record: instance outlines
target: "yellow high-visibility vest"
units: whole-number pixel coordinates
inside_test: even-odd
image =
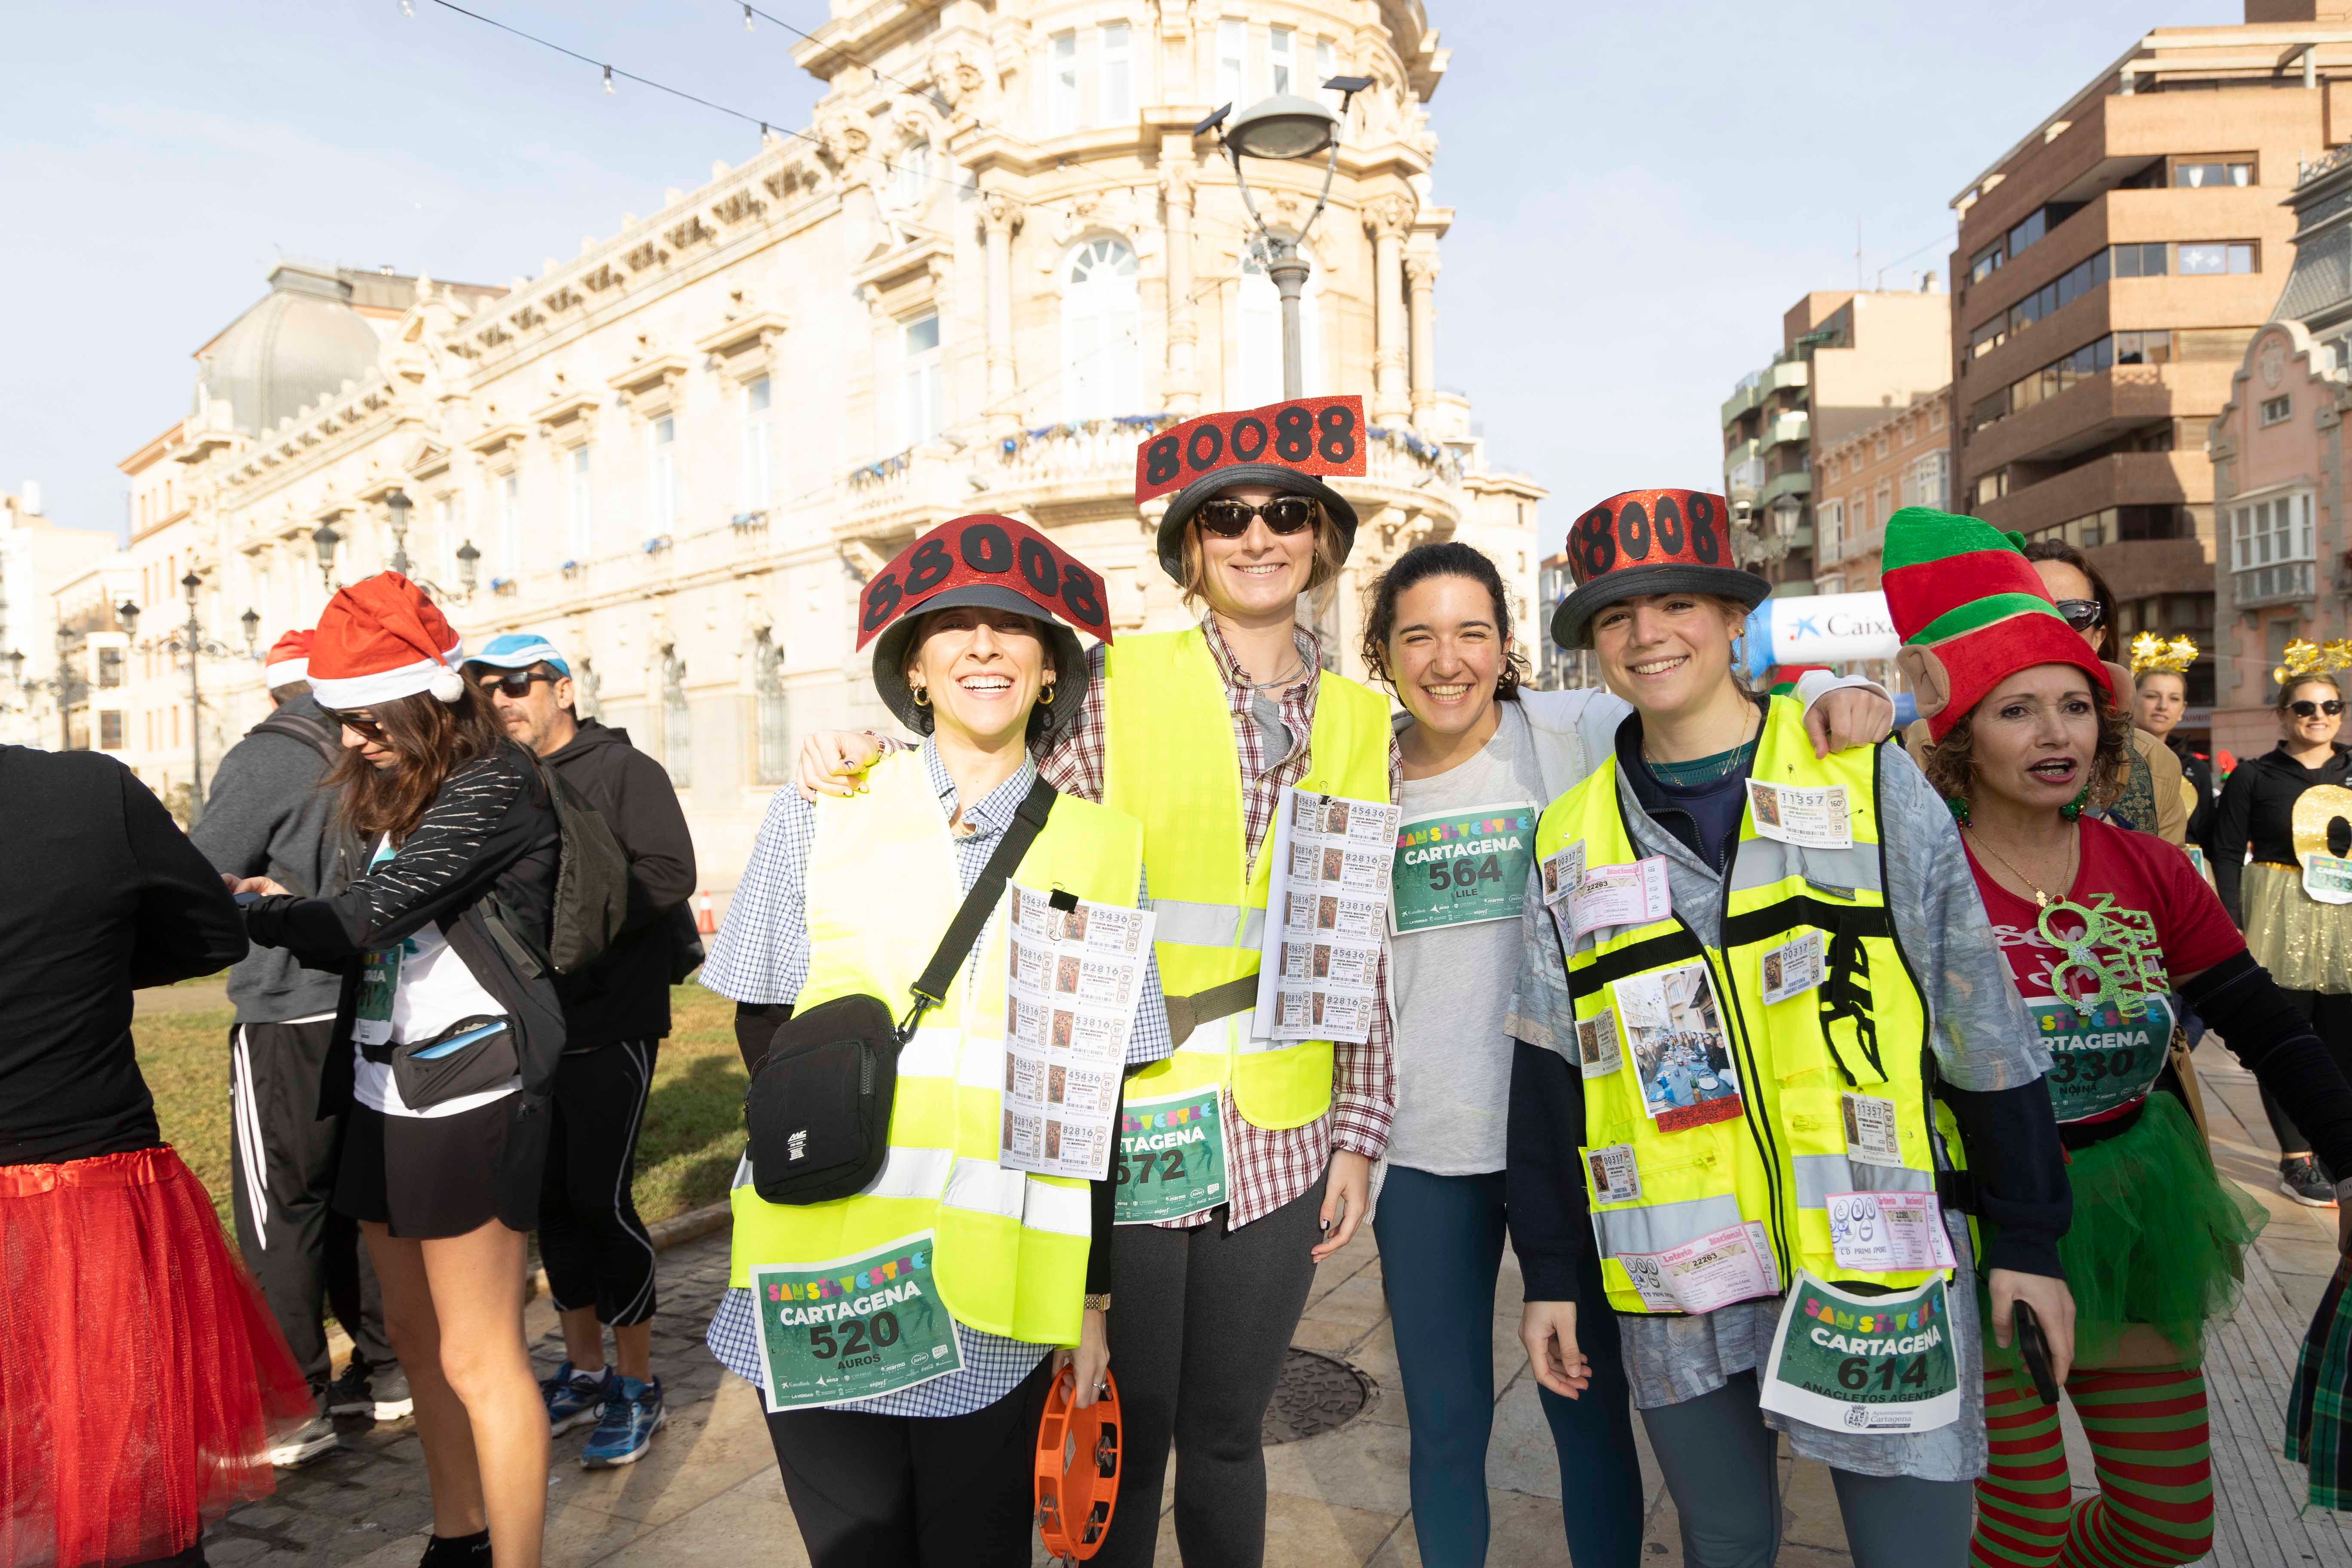
[[[754,1267],[812,1263],[857,1254],[923,1229],[934,1232],[933,1279],[952,1317],[969,1327],[1033,1343],[1075,1345],[1079,1336],[1091,1227],[1089,1184],[1000,1167],[1009,889],[983,937],[976,970],[968,959],[939,1007],[929,1009],[900,1055],[884,1168],[869,1189],[852,1197],[805,1205],[770,1205],[747,1183],[734,1188],[730,1285],[746,1286]],[[868,773],[863,795],[820,798],[805,888],[812,963],[794,1009],[799,1012],[847,994],[870,993],[903,1017],[912,987],[963,900],[951,837],[919,752],[881,758]],[[1142,828],[1131,816],[1063,794],[1011,879],[1041,892],[1059,889],[1100,903],[1134,908],[1142,860]]]
[[[1759,1226],[1782,1289],[1801,1267],[1823,1280],[1908,1289],[1933,1272],[1862,1271],[1836,1264],[1826,1203],[1834,1193],[1938,1191],[1938,1148],[1951,1170],[1964,1163],[1955,1122],[1931,1093],[1935,1072],[1926,1005],[1889,917],[1877,802],[1878,747],[1816,759],[1795,700],[1771,698],[1750,778],[1794,787],[1845,786],[1853,843],[1851,848],[1801,847],[1759,836],[1749,801],[1725,875],[1721,947],[1705,948],[1681,916],[1624,927],[1604,927],[1572,945],[1566,973],[1580,1023],[1614,1008],[1619,1067],[1584,1080],[1587,1143],[1580,1152],[1609,1301],[1622,1312],[1661,1312],[1636,1289],[1621,1257],[1661,1253],[1736,1225]],[[1627,980],[1705,961],[1745,1110],[1737,1118],[1664,1132],[1644,1110],[1647,1090],[1615,993]],[[1641,855],[1626,828],[1615,757],[1544,811],[1537,834],[1538,862],[1582,839],[1585,868],[1633,863]],[[1822,933],[1824,984],[1767,1006],[1763,1000],[1763,955],[1811,929]],[[1901,1163],[1875,1163],[1849,1157],[1845,1095],[1890,1101]],[[1639,1182],[1638,1196],[1607,1203],[1593,1153],[1630,1146]],[[1563,940],[1572,938],[1568,898],[1555,904]]]
[[[1225,688],[1201,628],[1119,638],[1106,658],[1106,803],[1141,820],[1156,924],[1156,952],[1164,991],[1180,1015],[1180,1000],[1259,972],[1275,833],[1270,827],[1254,864],[1245,842],[1239,763]],[[1328,1110],[1333,1083],[1334,1046],[1328,1041],[1282,1042],[1253,1037],[1253,1012],[1246,1006],[1178,1038],[1175,1054],[1136,1076],[1129,1097],[1154,1097],[1231,1083],[1235,1108],[1249,1123],[1265,1130],[1310,1124]],[[1307,770],[1297,784],[1302,791],[1387,802],[1390,729],[1386,700],[1352,681],[1326,671],[1319,676]]]

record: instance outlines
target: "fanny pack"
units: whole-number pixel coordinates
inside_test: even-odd
[[[381,1045],[360,1045],[361,1055],[371,1063],[389,1066],[402,1102],[412,1110],[425,1110],[467,1095],[504,1088],[519,1075],[520,1060],[511,1019],[504,1016],[476,1016],[463,1018],[428,1038]]]
[[[928,1009],[940,1005],[1001,897],[1007,879],[1047,820],[1056,791],[1039,776],[911,991],[913,1000],[903,1023],[894,1020],[888,1003],[867,993],[830,999],[780,1024],[745,1093],[744,1107],[754,1190],[765,1202],[805,1205],[851,1196],[873,1184],[886,1159],[898,1055]]]

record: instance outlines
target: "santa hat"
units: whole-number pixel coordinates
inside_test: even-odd
[[[307,680],[309,677],[308,660],[315,635],[310,628],[288,631],[271,647],[265,659],[265,685],[270,689]]]
[[[464,684],[455,664],[461,640],[426,595],[402,574],[387,571],[339,590],[320,616],[309,657],[309,678],[314,696],[328,710],[359,710],[426,691],[446,704],[459,700]]]
[[[1936,742],[1994,689],[2017,671],[2043,664],[2071,664],[2085,671],[2112,702],[2116,685],[2107,666],[2062,616],[2017,539],[1974,519],[1914,506],[1896,510],[1886,523],[1881,583],[1902,647],[1897,662]]]

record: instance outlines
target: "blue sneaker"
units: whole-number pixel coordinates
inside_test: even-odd
[[[667,1415],[661,1384],[658,1379],[642,1381],[625,1377],[616,1380],[613,1394],[604,1407],[602,1418],[582,1451],[581,1463],[584,1468],[610,1468],[634,1463],[647,1452],[652,1436],[666,1424]]]
[[[618,1380],[609,1365],[600,1373],[579,1373],[567,1359],[554,1377],[541,1381],[540,1384],[551,1425],[551,1436],[600,1418]]]

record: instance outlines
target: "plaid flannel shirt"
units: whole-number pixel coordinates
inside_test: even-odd
[[[1227,1225],[1236,1230],[1311,1190],[1325,1172],[1334,1145],[1378,1161],[1385,1151],[1396,1099],[1388,955],[1384,946],[1376,978],[1377,1003],[1368,1042],[1337,1044],[1332,1109],[1304,1127],[1277,1131],[1258,1129],[1235,1113],[1228,1089],[1223,1112],[1229,1135],[1230,1198]],[[1201,626],[1224,683],[1240,769],[1244,833],[1252,867],[1266,840],[1283,791],[1306,773],[1320,668],[1320,641],[1302,626],[1294,638],[1307,675],[1278,696],[1280,717],[1292,740],[1288,756],[1268,767],[1263,738],[1250,712],[1251,689],[1211,616],[1205,616]],[[1105,650],[1099,644],[1089,652],[1090,679],[1078,717],[1039,761],[1040,772],[1057,788],[1095,802],[1102,801],[1107,770]],[[1392,737],[1389,763],[1391,799],[1396,798],[1399,761]],[[1208,1223],[1213,1212],[1162,1224],[1176,1229]]]

